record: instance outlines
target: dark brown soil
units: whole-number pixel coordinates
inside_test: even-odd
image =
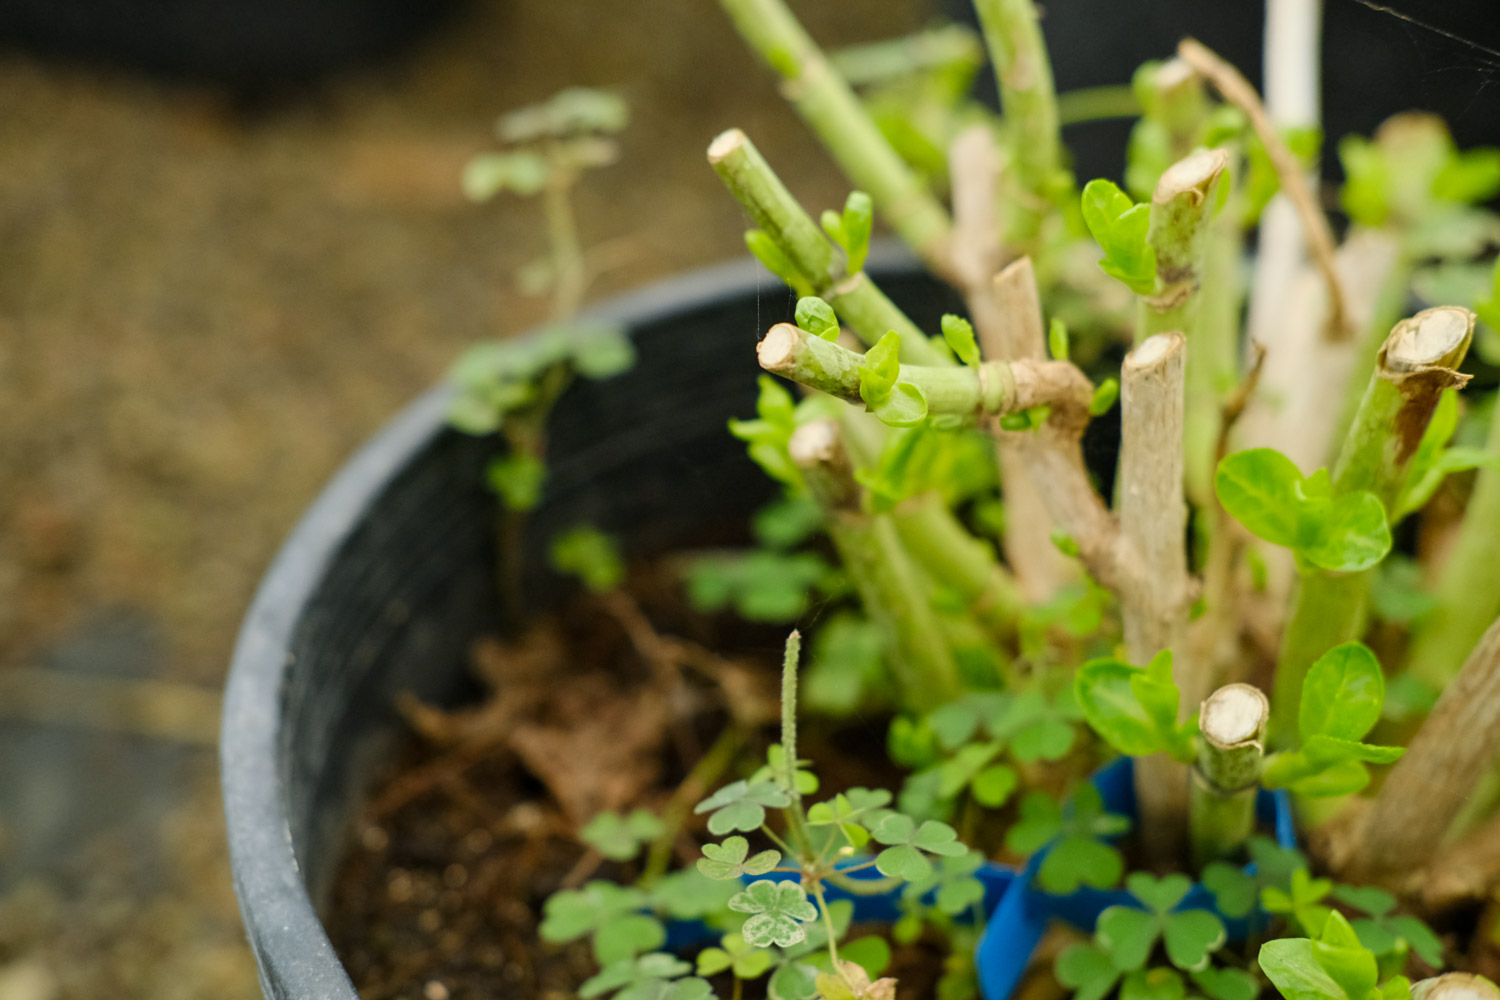
[[[597,878],[633,879],[637,868],[604,861],[577,841],[575,831],[600,809],[662,808],[675,799],[690,804],[764,760],[765,745],[775,737],[776,632],[695,619],[674,606],[670,587],[638,576],[632,594],[583,599],[513,642],[481,641],[475,648],[475,669],[494,689],[486,702],[453,713],[407,705],[416,736],[365,809],[337,884],[327,922],[336,948],[365,1000],[416,998],[570,997],[596,968],[586,943],[557,946],[541,943],[536,932],[543,902],[555,890]],[[803,737],[825,790],[872,784],[895,788],[899,781],[883,750],[884,719]],[[727,730],[743,735],[742,748],[727,773],[700,785],[683,782],[706,748]],[[938,951],[921,943],[897,955],[906,984],[932,981],[940,971]],[[702,822],[690,818],[679,840],[674,868],[696,859]]]

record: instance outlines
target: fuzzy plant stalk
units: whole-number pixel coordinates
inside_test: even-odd
[[[1120,454],[1118,511],[1122,544],[1137,573],[1133,585],[1120,593],[1126,651],[1132,663],[1147,663],[1163,649],[1180,648],[1190,596],[1185,545],[1187,510],[1183,495],[1183,429],[1186,341],[1181,333],[1161,333],[1146,339],[1125,358],[1121,378],[1122,449]],[[1187,807],[1187,775],[1182,765],[1163,753],[1137,760],[1135,782],[1143,841],[1152,852],[1170,858],[1179,846]],[[1179,690],[1202,699],[1188,658],[1178,657],[1173,670]]]
[[[1418,624],[1407,667],[1414,676],[1435,687],[1446,686],[1487,625],[1500,611],[1500,588],[1495,581],[1500,558],[1500,467],[1481,467],[1461,525],[1435,585],[1436,606]],[[1495,406],[1485,447],[1489,456],[1500,462],[1500,406]]]
[[[1220,178],[1230,161],[1226,151],[1217,149],[1198,151],[1173,164],[1160,178],[1151,202],[1147,240],[1156,257],[1155,289],[1140,301],[1136,342],[1165,331],[1178,331],[1192,336],[1196,331],[1206,247]]]
[[[835,274],[835,247],[781,181],[745,133],[732,128],[716,137],[707,149],[708,161],[730,192],[751,217],[757,227],[767,235],[796,273],[787,277],[805,284],[799,291],[826,299],[841,319],[866,344],[873,344],[890,329],[901,335],[903,360],[924,364],[943,364],[944,358],[913,323],[862,270],[852,275]]]
[[[881,630],[892,652],[893,677],[908,703],[920,708],[931,708],[957,696],[960,689],[957,664],[932,605],[925,579],[906,551],[890,515],[867,513],[860,509],[860,492],[837,420],[824,419],[807,422],[793,433],[789,443],[790,457],[800,470],[809,492],[824,514],[826,528],[867,612]]]
[[[800,801],[800,792],[797,787],[796,776],[797,760],[797,690],[801,643],[800,631],[794,629],[788,636],[785,645],[781,689],[781,720],[782,772],[778,777],[783,789],[792,800],[794,809]]]
[[[1361,491],[1373,492],[1388,513],[1394,511],[1412,459],[1444,391],[1464,385],[1470,378],[1457,372],[1472,340],[1474,315],[1461,307],[1436,307],[1398,323],[1382,347],[1359,410],[1349,430],[1333,472],[1332,490],[1335,497]],[[1369,572],[1340,574],[1311,570],[1302,576],[1293,612],[1286,629],[1276,669],[1271,737],[1274,745],[1284,745],[1294,730],[1296,707],[1300,702],[1303,676],[1314,661],[1332,647],[1357,636],[1365,621]]]
[[[1050,62],[1038,22],[1038,13],[1033,0],[976,0],[974,6],[997,78],[1013,165],[1021,191],[1018,200],[1006,206],[1005,241],[1011,247],[1024,249],[1035,242],[1057,186],[1063,162],[1056,94]]]
[[[1356,856],[1369,873],[1385,879],[1411,877],[1432,855],[1434,845],[1441,843],[1451,824],[1480,779],[1500,753],[1500,729],[1494,722],[1500,715],[1500,620],[1487,629],[1452,683],[1448,685],[1401,760],[1395,765],[1379,792],[1363,831],[1362,845]]]
[[[952,223],[945,208],[884,137],[856,94],[781,0],[719,0],[741,36],[782,81],[783,92],[857,188],[867,191],[890,226],[936,271],[944,274]]]
[[[1233,857],[1254,830],[1254,811],[1264,753],[1264,736],[1269,717],[1269,703],[1264,694],[1252,685],[1237,683],[1217,689],[1202,705],[1199,720],[1200,739],[1198,762],[1193,774],[1189,815],[1193,863],[1199,867],[1213,860]]]

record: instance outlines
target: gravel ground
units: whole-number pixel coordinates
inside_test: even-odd
[[[467,156],[486,147],[493,115],[574,84],[618,87],[635,108],[621,163],[600,172],[579,198],[584,237],[613,265],[591,289],[598,296],[740,252],[741,217],[701,159],[709,138],[732,123],[747,128],[810,205],[841,204],[845,190],[709,3],[637,0],[625,15],[607,1],[497,0],[476,4],[398,63],[251,105],[208,90],[0,54],[0,775],[0,1000],[249,998],[258,994],[230,890],[214,776],[217,699],[239,618],[277,544],[341,460],[473,340],[525,330],[544,310],[515,292],[509,275],[540,248],[538,206],[513,200],[478,209],[462,201],[456,179]],[[858,23],[834,4],[802,4],[812,30],[829,41],[879,37],[919,26],[921,4],[865,2]]]

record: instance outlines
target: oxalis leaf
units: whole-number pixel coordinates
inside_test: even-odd
[[[933,820],[923,821],[919,827],[914,820],[902,814],[886,815],[871,832],[876,841],[889,846],[876,857],[876,868],[883,874],[915,881],[929,877],[932,873],[932,866],[926,855],[958,856],[966,854],[968,849],[958,841],[956,830],[944,823]]]
[[[719,845],[707,844],[703,847],[704,857],[697,862],[697,869],[708,877],[719,880],[737,879],[744,875],[758,876],[765,874],[775,867],[781,858],[777,850],[767,850],[748,857],[748,842],[744,837],[732,836]]]
[[[731,910],[752,915],[742,928],[741,933],[746,942],[756,947],[768,947],[772,945],[787,947],[805,941],[807,934],[802,924],[817,918],[818,912],[815,906],[807,900],[805,891],[795,882],[756,881],[730,900],[728,905]]]
[[[696,814],[712,811],[707,824],[711,834],[720,835],[738,830],[749,831],[759,828],[765,821],[766,807],[783,808],[790,804],[790,799],[785,792],[772,782],[764,781],[753,784],[741,779],[728,785],[694,807]]]

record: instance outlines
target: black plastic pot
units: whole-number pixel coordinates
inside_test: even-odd
[[[451,703],[466,691],[465,649],[473,638],[498,629],[500,610],[495,585],[494,498],[481,487],[481,469],[496,443],[454,433],[443,423],[449,392],[441,386],[419,399],[376,436],[342,469],[297,526],[270,568],[242,627],[228,682],[221,742],[223,785],[235,887],[268,1000],[356,1000],[356,994],[319,921],[318,907],[336,870],[354,809],[402,733],[391,703],[400,690]],[[792,303],[783,286],[747,261],[691,274],[606,304],[596,314],[627,326],[640,354],[634,370],[606,382],[579,381],[560,401],[551,424],[549,489],[529,528],[527,593],[538,610],[557,598],[567,584],[543,569],[542,544],[558,530],[585,520],[616,534],[634,557],[688,544],[736,524],[771,495],[772,486],[725,430],[728,418],[753,414],[757,373],[752,346],[769,324],[788,317]],[[929,329],[955,303],[947,292],[903,259],[886,253],[871,268],[891,296]]]

